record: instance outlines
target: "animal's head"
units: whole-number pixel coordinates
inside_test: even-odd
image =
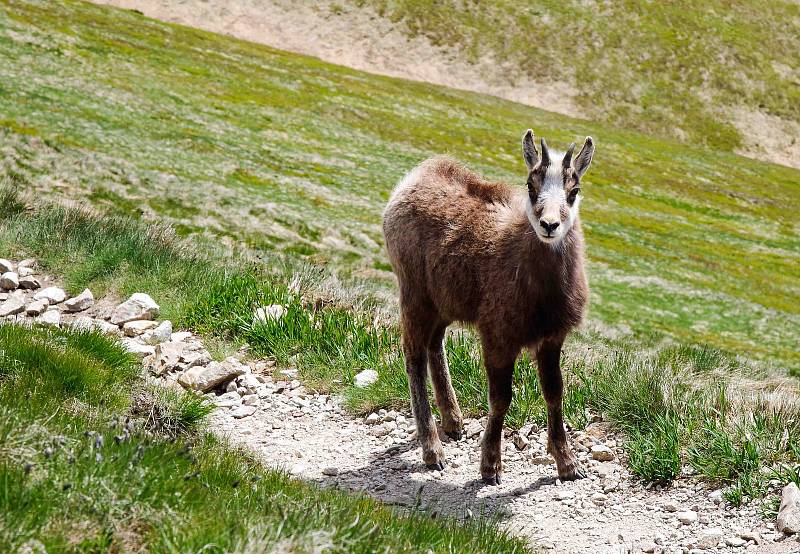
[[[537,236],[542,242],[555,246],[568,234],[577,217],[580,201],[580,180],[590,165],[594,151],[594,144],[591,137],[587,137],[579,153],[574,157],[575,142],[571,144],[565,153],[550,152],[543,137],[540,142],[541,152],[536,148],[532,130],[528,129],[523,138],[523,156],[529,172],[527,183],[529,198],[527,214]]]

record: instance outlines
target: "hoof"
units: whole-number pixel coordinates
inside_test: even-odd
[[[443,471],[444,469],[444,465],[442,461],[438,461],[430,464],[426,464],[427,469],[437,471]]]
[[[445,433],[451,440],[456,441],[460,440],[463,436],[463,432],[460,428],[456,430],[450,431],[445,431]]]
[[[572,469],[563,472],[559,472],[559,479],[562,481],[571,481],[583,479],[587,477],[587,473],[580,465],[575,465]]]
[[[500,485],[501,483],[501,474],[497,474],[489,476],[482,476],[482,482],[487,485],[491,486]]]

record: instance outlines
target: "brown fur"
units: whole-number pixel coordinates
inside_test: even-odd
[[[588,296],[583,257],[583,237],[578,220],[556,248],[539,241],[525,213],[527,193],[524,188],[489,182],[449,158],[439,157],[427,160],[410,173],[393,194],[385,210],[383,224],[388,253],[399,282],[403,345],[412,396],[412,403],[425,463],[442,468],[443,452],[427,400],[426,369],[429,363],[436,399],[441,412],[443,429],[449,436],[460,437],[463,423],[442,350],[445,327],[456,321],[475,324],[481,338],[489,386],[490,412],[482,446],[481,474],[486,482],[499,483],[502,469],[500,453],[503,419],[511,401],[511,385],[514,363],[522,348],[530,348],[536,353],[543,393],[548,404],[549,445],[562,478],[573,479],[583,475],[566,441],[561,411],[562,381],[559,363],[561,345],[568,332],[581,322]]]

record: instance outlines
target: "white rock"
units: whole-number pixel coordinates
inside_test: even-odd
[[[355,386],[359,388],[364,388],[376,382],[377,382],[379,376],[377,371],[371,369],[367,369],[360,372],[355,376],[354,381]]]
[[[22,266],[20,265],[17,270],[17,273],[20,278],[30,276],[34,274],[34,270],[29,267]]]
[[[19,296],[14,296],[12,295],[0,305],[0,318],[21,313],[25,310],[25,304],[23,298]]]
[[[25,276],[20,278],[19,283],[19,288],[27,290],[32,290],[37,289],[41,287],[40,281],[36,278],[32,276]]]
[[[191,337],[192,337],[192,333],[187,331],[182,331],[178,332],[173,332],[170,337],[170,341],[175,342],[181,342]]]
[[[480,435],[483,430],[483,426],[481,424],[478,420],[473,420],[466,425],[465,429],[465,433],[468,438],[472,438],[476,436]]]
[[[528,447],[529,441],[525,436],[519,434],[514,436],[513,440],[515,447],[519,450],[523,450]]]
[[[16,290],[19,286],[19,278],[18,274],[12,271],[9,271],[1,274],[0,277],[0,289],[7,290]]]
[[[339,472],[338,468],[333,466],[329,466],[322,469],[322,474],[328,476],[337,476]]]
[[[257,308],[254,314],[253,320],[253,324],[262,323],[272,320],[278,320],[284,316],[286,312],[286,308],[284,306],[277,304]]]
[[[140,336],[146,332],[155,328],[158,326],[158,322],[150,320],[137,320],[128,322],[122,325],[122,330],[125,336],[132,337]]]
[[[702,549],[708,549],[715,548],[719,542],[723,540],[724,533],[722,529],[718,527],[714,527],[703,530],[699,535],[698,538],[697,546]]]
[[[147,344],[155,345],[169,341],[172,334],[172,325],[171,321],[167,320],[161,323],[153,330],[144,334],[144,339]]]
[[[241,399],[243,405],[252,406],[257,406],[259,403],[259,394],[246,394]]]
[[[254,406],[249,406],[243,405],[238,408],[234,409],[231,413],[232,417],[239,419],[250,416],[256,412],[257,408]]]
[[[90,331],[97,330],[105,334],[119,334],[119,328],[104,321],[85,316],[80,316],[71,323],[71,327],[77,330]]]
[[[731,547],[737,548],[745,546],[748,542],[737,536],[732,536],[725,538],[725,544]]]
[[[149,345],[144,344],[137,340],[129,338],[123,338],[120,342],[127,351],[142,358],[149,355],[153,355],[155,351],[154,347]]]
[[[561,501],[575,499],[575,491],[568,489],[562,489],[556,492],[557,499]]]
[[[50,303],[45,299],[32,302],[26,307],[25,311],[27,315],[32,316],[37,316],[42,314],[46,310]]]
[[[375,425],[381,422],[381,418],[378,414],[373,412],[368,415],[365,419],[365,421],[364,421],[366,425]]]
[[[47,299],[51,305],[53,304],[57,304],[66,300],[67,296],[66,292],[62,289],[58,287],[52,286],[53,287],[48,287],[41,290],[34,295],[34,300]]]
[[[87,288],[82,291],[79,295],[69,299],[64,303],[65,307],[68,312],[79,312],[87,309],[93,305],[95,300],[91,291]]]
[[[148,295],[144,293],[134,293],[129,299],[116,307],[112,314],[111,319],[112,324],[120,325],[130,321],[139,320],[150,320],[156,317],[159,312],[159,305]]]
[[[11,261],[4,259],[0,258],[0,273],[4,273],[14,271],[14,267]]]
[[[48,309],[41,315],[35,320],[39,323],[46,324],[56,326],[60,326],[61,316],[60,312],[56,309]]]
[[[722,490],[715,490],[710,493],[709,493],[708,497],[713,503],[718,505],[722,503],[724,499],[723,492]]]
[[[791,534],[800,533],[800,490],[795,483],[790,483],[784,487],[781,498],[781,502],[776,524],[777,531],[787,534]]]
[[[689,525],[697,521],[699,515],[695,512],[690,510],[678,512],[676,514],[677,519],[684,525]]]
[[[591,455],[594,460],[603,461],[612,461],[614,458],[614,452],[609,447],[602,444],[597,444],[599,445],[594,445],[591,449]]]
[[[241,364],[235,364],[227,360],[223,362],[212,362],[206,366],[196,366],[189,369],[179,376],[178,381],[184,388],[206,392],[212,389],[216,386],[231,380],[245,373]]]
[[[220,407],[228,408],[241,405],[241,397],[235,392],[227,392],[214,399],[215,404]]]

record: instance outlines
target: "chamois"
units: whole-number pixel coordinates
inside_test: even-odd
[[[402,341],[414,415],[424,463],[431,469],[444,469],[444,454],[427,397],[427,373],[429,369],[443,432],[457,441],[463,432],[463,417],[452,385],[443,346],[445,330],[453,321],[474,324],[480,337],[487,376],[490,411],[482,442],[480,472],[485,484],[500,484],[502,471],[501,446],[503,420],[511,402],[513,367],[522,348],[528,348],[536,357],[541,389],[548,408],[548,449],[555,459],[559,476],[563,481],[586,477],[567,443],[562,413],[563,384],[559,357],[565,337],[582,319],[589,293],[584,267],[583,237],[578,218],[581,179],[591,162],[594,151],[593,138],[587,137],[578,155],[573,158],[574,142],[564,154],[551,153],[543,138],[537,151],[531,129],[522,137],[523,157],[528,170],[527,189],[487,181],[446,156],[426,159],[403,178],[393,192],[383,214],[383,230],[390,260],[399,283]]]

